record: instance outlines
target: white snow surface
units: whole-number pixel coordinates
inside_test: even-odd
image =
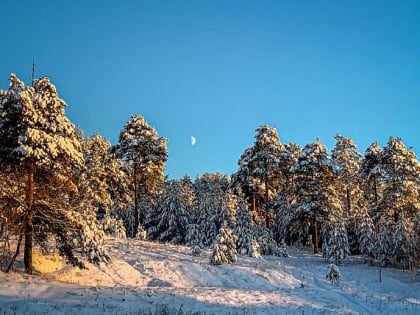
[[[96,266],[88,264],[88,270],[80,270],[53,259],[48,262],[41,259],[37,274],[32,276],[18,272],[7,274],[0,272],[0,314],[218,314],[420,314],[420,277],[413,273],[390,269],[382,269],[382,283],[378,278],[378,268],[366,265],[360,257],[350,257],[340,266],[341,280],[337,286],[330,284],[325,278],[329,266],[321,256],[312,254],[308,251],[289,248],[289,258],[269,256],[255,258],[239,255],[236,264],[214,266],[209,264],[210,250],[202,251],[202,257],[193,257],[190,247],[135,240],[107,239],[107,247],[113,257],[111,264]]]

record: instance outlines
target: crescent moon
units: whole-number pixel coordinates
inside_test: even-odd
[[[193,136],[190,137],[191,143],[191,144],[193,147],[196,143],[196,138]]]

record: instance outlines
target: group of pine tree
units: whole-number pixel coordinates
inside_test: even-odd
[[[303,146],[281,143],[275,128],[263,124],[257,129],[253,146],[245,150],[239,160],[237,172],[230,176],[207,173],[192,180],[189,176],[170,180],[163,174],[168,153],[165,139],[139,115],[132,116],[120,132],[118,144],[114,145],[97,133],[88,138],[65,117],[65,103],[48,77],[34,79],[28,87],[12,73],[9,88],[0,92],[0,266],[3,271],[11,271],[19,254],[23,250],[25,271],[33,273],[32,257],[34,248],[45,252],[56,251],[70,263],[83,267],[83,261],[107,262],[111,259],[104,249],[103,242],[107,236],[135,238],[190,245],[195,256],[204,248],[212,248],[211,264],[234,263],[237,253],[257,257],[264,255],[284,255],[284,245],[311,246],[315,253],[322,253],[327,261],[340,262],[351,254],[361,254],[372,263],[410,268],[420,263],[420,164],[413,150],[405,147],[401,139],[391,137],[383,149],[375,142],[361,155],[352,139],[339,135],[335,137],[336,143],[330,154],[319,140]]]

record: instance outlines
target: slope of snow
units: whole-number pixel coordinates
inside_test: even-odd
[[[201,257],[191,256],[189,247],[132,240],[109,239],[107,246],[114,259],[109,265],[94,266],[88,263],[88,270],[81,270],[68,266],[53,265],[47,269],[51,272],[30,276],[20,273],[8,274],[0,273],[0,314],[181,314],[218,314],[420,314],[420,277],[408,272],[386,269],[382,269],[382,282],[378,282],[378,269],[365,264],[358,258],[352,258],[339,268],[343,279],[338,286],[334,286],[325,280],[328,265],[322,259],[307,252],[289,248],[290,257],[284,258],[269,256],[254,258],[239,255],[236,265],[209,266],[210,251],[204,251]]]

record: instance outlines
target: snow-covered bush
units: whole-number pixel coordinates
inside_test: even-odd
[[[201,256],[201,249],[198,245],[194,245],[192,248],[192,255],[197,257],[200,256]]]
[[[145,228],[141,225],[139,225],[138,228],[136,236],[136,239],[141,240],[146,240],[147,238],[147,232]]]
[[[274,254],[276,255],[274,256],[281,257],[288,257],[288,254],[287,249],[285,245],[281,245],[283,246],[278,246]]]
[[[233,234],[231,229],[227,227],[226,223],[224,223],[221,228],[218,235],[217,234],[216,240],[213,246],[213,250],[212,254],[210,258],[210,263],[214,265],[227,264],[235,263],[237,259],[236,255],[237,253],[236,249],[236,245],[237,237]]]
[[[251,245],[250,243],[248,254],[250,257],[259,258],[261,257],[260,248],[260,247],[257,241],[253,239],[252,238]]]
[[[113,237],[125,239],[126,237],[126,229],[125,229],[123,221],[119,219],[117,219],[113,217],[107,216],[109,217],[104,217],[101,221],[104,230],[106,234],[111,236]]]
[[[327,276],[326,274],[326,279],[332,283],[332,284],[337,285],[339,284],[341,276],[340,272],[338,268],[335,264],[330,264],[328,267]]]
[[[256,239],[260,247],[260,251],[261,255],[274,255],[276,252],[278,247],[276,242],[272,234],[266,227],[262,226],[258,226],[256,233]]]

